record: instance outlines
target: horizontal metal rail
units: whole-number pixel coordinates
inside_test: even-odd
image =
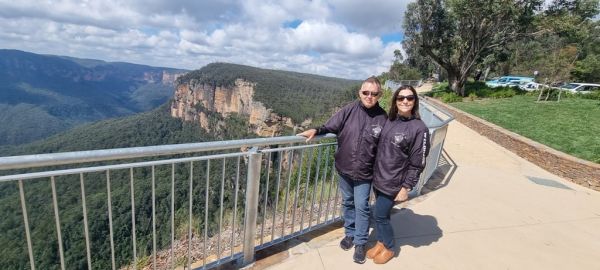
[[[122,148],[58,153],[48,154],[27,155],[7,157],[0,157],[0,170],[26,168],[60,165],[111,160],[158,156],[171,155],[189,153],[243,148],[297,143],[303,143],[306,139],[298,136],[285,136],[281,137],[259,138],[251,139],[237,140],[167,145],[140,147]],[[312,140],[317,141],[328,138],[335,138],[334,134],[325,134],[327,135],[317,136]]]
[[[384,87],[394,91],[401,86],[405,85],[409,85],[415,87],[422,85],[423,81],[424,80],[399,80],[401,81],[386,80]]]

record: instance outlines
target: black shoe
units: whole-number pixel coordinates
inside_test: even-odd
[[[355,248],[355,250],[353,258],[355,263],[361,264],[365,263],[366,259],[366,246],[364,245],[356,245]]]
[[[353,243],[353,237],[347,236],[345,236],[344,239],[341,240],[340,245],[341,248],[346,251],[352,248],[354,244]]]

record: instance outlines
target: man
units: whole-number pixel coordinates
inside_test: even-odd
[[[355,245],[354,261],[361,264],[365,262],[366,245],[368,237],[369,221],[369,198],[373,173],[373,166],[380,133],[386,121],[386,113],[379,105],[378,100],[381,96],[381,85],[378,79],[373,76],[363,82],[358,93],[359,99],[347,105],[335,114],[321,127],[304,131],[298,135],[307,137],[307,142],[316,135],[331,133],[337,134],[338,149],[335,155],[335,165],[340,177],[339,185],[342,196],[342,201],[345,236],[340,243],[341,249],[348,250]]]

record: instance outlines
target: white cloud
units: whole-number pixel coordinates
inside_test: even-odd
[[[289,46],[299,51],[315,51],[326,54],[328,53],[343,54],[358,57],[365,57],[374,56],[382,46],[381,40],[377,37],[371,38],[363,34],[349,32],[344,26],[336,24],[332,24],[321,21],[304,21],[296,28],[290,31],[286,38]]]
[[[331,0],[330,4],[336,12],[332,16],[331,20],[346,25],[351,29],[370,34],[380,35],[387,33],[397,32],[401,31],[402,22],[407,4],[415,0],[398,0],[394,1],[382,0],[363,1],[359,0]]]
[[[211,62],[219,61],[356,79],[360,79],[387,70],[393,58],[393,50],[401,47],[398,42],[383,43],[380,35],[398,31],[406,1],[378,0],[365,5],[362,1],[321,0],[307,1],[292,0],[272,1],[251,0],[247,1],[231,0],[221,1],[148,0],[122,1],[109,0],[97,1],[0,1],[0,44],[5,48],[19,49],[39,53],[64,55],[113,61],[122,61],[152,65],[192,69],[197,69]],[[293,21],[300,22],[294,29],[283,25]]]

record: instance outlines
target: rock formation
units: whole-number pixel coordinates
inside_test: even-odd
[[[253,100],[255,88],[255,83],[249,82],[241,79],[237,79],[233,86],[218,86],[201,83],[195,80],[177,86],[171,108],[171,115],[186,121],[197,121],[205,130],[210,131],[215,129],[222,128],[221,123],[210,125],[208,118],[208,114],[212,112],[218,113],[224,118],[235,112],[247,118],[251,131],[263,137],[283,135],[281,133],[284,127],[294,128],[294,124],[290,118],[281,116],[275,113],[260,102]],[[302,122],[303,127],[310,125],[311,120]]]

